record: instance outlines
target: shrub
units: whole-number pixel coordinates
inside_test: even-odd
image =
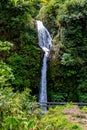
[[[34,125],[33,122],[34,123],[37,117],[37,114],[39,117],[39,112],[40,111],[36,110],[37,106],[35,102],[35,98],[29,95],[30,91],[31,90],[26,89],[24,92],[20,93],[16,92],[17,93],[13,92],[13,91],[10,87],[6,87],[3,89],[4,88],[0,88],[0,128],[6,130],[10,129],[11,130],[11,129],[18,130],[18,129],[21,130],[21,129],[28,130],[28,129],[30,126],[30,124]],[[32,119],[32,122],[31,121]]]

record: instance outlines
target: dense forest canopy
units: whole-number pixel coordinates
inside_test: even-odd
[[[73,101],[86,102],[87,98],[87,65],[86,67],[87,59],[87,30],[87,1],[85,0],[29,0],[2,0],[0,3],[0,41],[0,55],[1,59],[0,64],[1,68],[0,69],[0,77],[1,81],[0,83],[1,87],[9,86],[13,87],[15,91],[22,91],[26,88],[30,89],[32,95],[36,95],[38,100],[38,96],[40,84],[40,76],[41,60],[40,49],[38,46],[38,42],[37,33],[35,25],[35,20],[38,19],[42,20],[44,24],[50,32],[53,38],[53,47],[51,51],[50,58],[51,56],[48,71],[48,97],[49,101]],[[6,74],[3,73],[6,72]]]

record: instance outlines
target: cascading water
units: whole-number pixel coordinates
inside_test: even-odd
[[[44,26],[42,22],[38,20],[36,22],[38,32],[38,36],[39,44],[40,48],[44,51],[43,62],[41,72],[41,86],[40,90],[39,103],[43,103],[42,104],[47,102],[47,77],[46,79],[47,75],[47,60],[49,56],[50,50],[51,45],[52,47],[52,39],[49,32],[48,31]],[[42,106],[42,110],[44,113],[47,109],[47,107],[46,106]]]

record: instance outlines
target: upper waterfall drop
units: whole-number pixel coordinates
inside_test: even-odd
[[[37,20],[36,22],[38,33],[39,45],[46,54],[47,56],[49,53],[50,49],[52,46],[52,39],[50,34],[41,21]]]

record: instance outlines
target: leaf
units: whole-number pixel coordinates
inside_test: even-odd
[[[33,128],[31,127],[35,126],[35,124],[36,124],[34,120],[31,120],[28,124],[28,128]]]

